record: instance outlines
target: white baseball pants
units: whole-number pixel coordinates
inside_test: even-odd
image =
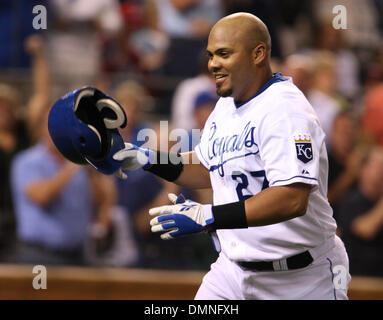
[[[204,276],[203,281],[195,297],[196,300],[286,300],[298,300],[302,299],[313,300],[343,300],[348,299],[347,294],[348,285],[351,279],[349,272],[349,266],[348,257],[343,243],[339,237],[336,236],[328,240],[320,247],[309,250],[315,260],[308,266],[301,269],[282,271],[261,271],[245,270],[221,252],[216,262],[211,265],[211,270]]]

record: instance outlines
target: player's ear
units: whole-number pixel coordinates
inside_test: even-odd
[[[263,43],[259,43],[252,51],[252,56],[254,64],[256,64],[256,65],[261,63],[266,59],[267,55],[267,49],[265,44]]]

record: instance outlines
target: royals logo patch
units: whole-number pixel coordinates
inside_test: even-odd
[[[311,137],[309,136],[304,135],[303,138],[300,134],[298,137],[294,137],[297,155],[297,158],[303,162],[304,163],[306,163],[313,159],[313,153],[312,148]]]

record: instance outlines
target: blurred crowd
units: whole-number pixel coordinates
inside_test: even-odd
[[[164,241],[150,232],[148,209],[168,203],[167,193],[182,193],[187,197],[203,203],[212,203],[211,191],[204,190],[191,191],[163,181],[143,170],[130,173],[126,181],[100,174],[90,167],[81,167],[68,162],[56,150],[49,137],[46,124],[49,109],[60,96],[74,89],[87,85],[95,86],[117,99],[124,108],[128,118],[128,126],[120,132],[125,140],[140,145],[138,133],[147,128],[159,133],[161,120],[169,120],[169,128],[182,128],[191,133],[192,129],[202,129],[217,100],[214,82],[208,73],[205,49],[210,28],[219,18],[234,12],[250,12],[261,18],[268,26],[272,39],[272,70],[290,77],[303,92],[317,113],[325,133],[329,162],[328,196],[338,225],[338,233],[345,243],[350,259],[351,275],[383,276],[383,113],[383,0],[343,0],[347,13],[346,29],[334,29],[334,7],[342,2],[333,0],[89,0],[28,0],[0,1],[0,263],[56,264],[196,270],[207,270],[217,255],[207,234],[182,238],[175,241]],[[44,5],[47,9],[47,29],[35,30],[32,26],[34,5]],[[169,149],[176,143],[159,135],[154,144]],[[193,149],[192,142],[183,147]]]

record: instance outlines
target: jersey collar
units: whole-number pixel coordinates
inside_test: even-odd
[[[288,78],[283,76],[282,77],[282,73],[275,73],[252,97],[247,100],[243,102],[238,104],[234,102],[234,103],[237,109],[238,108],[242,106],[262,93],[273,84],[279,82],[288,80]]]

